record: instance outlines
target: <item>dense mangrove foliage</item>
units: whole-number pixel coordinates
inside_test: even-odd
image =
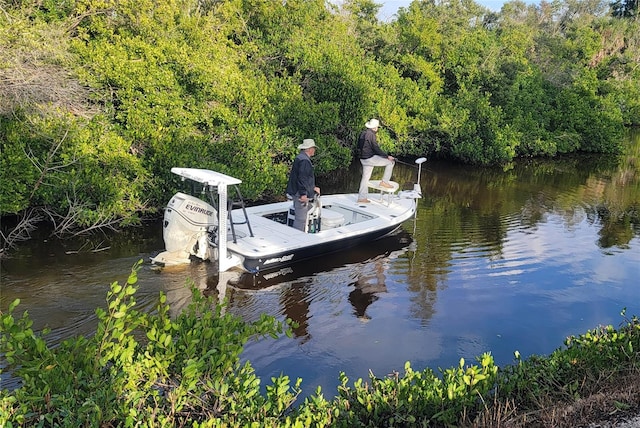
[[[637,0],[559,0],[532,5],[518,0],[507,2],[499,12],[489,10],[469,0],[415,1],[387,22],[376,18],[381,5],[369,0],[344,0],[337,5],[323,0],[289,0],[285,2],[262,0],[92,0],[40,1],[15,0],[0,2],[0,214],[4,219],[2,233],[3,250],[25,237],[40,219],[53,224],[56,236],[136,223],[165,204],[178,185],[170,170],[174,165],[218,170],[242,178],[244,195],[251,199],[281,197],[295,147],[304,138],[313,137],[321,148],[315,164],[319,175],[343,168],[352,161],[356,136],[369,118],[378,117],[384,125],[379,136],[383,148],[397,156],[429,156],[485,165],[507,163],[516,157],[545,156],[574,152],[618,153],[625,128],[640,123],[640,25]]]
[[[107,307],[97,309],[98,327],[91,337],[75,336],[55,346],[47,341],[47,332],[35,333],[27,313],[18,316],[19,301],[14,302],[6,313],[0,313],[0,351],[6,360],[6,366],[22,381],[16,389],[0,391],[0,425],[4,427],[25,426],[77,427],[82,426],[305,427],[512,426],[587,426],[581,422],[636,409],[640,392],[640,323],[636,317],[624,318],[620,327],[602,326],[581,335],[567,338],[564,345],[548,356],[533,356],[525,360],[515,352],[514,364],[500,369],[488,352],[478,357],[474,365],[461,360],[457,366],[435,372],[430,369],[415,371],[407,361],[403,372],[352,381],[341,372],[338,391],[323,391],[319,388],[302,402],[298,402],[302,379],[291,380],[285,373],[263,384],[249,362],[241,363],[240,356],[244,344],[253,337],[289,333],[291,327],[266,315],[249,324],[234,316],[225,313],[224,306],[204,297],[192,286],[194,301],[180,314],[171,318],[165,295],[161,294],[155,312],[138,311],[135,301],[138,263],[124,285],[114,282],[107,294]],[[592,396],[600,397],[585,404]]]

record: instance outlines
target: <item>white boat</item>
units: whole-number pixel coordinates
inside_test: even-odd
[[[202,169],[174,167],[170,170],[195,186],[199,196],[178,192],[171,199],[165,210],[163,224],[164,251],[152,258],[152,263],[165,266],[189,263],[195,258],[217,262],[219,273],[236,268],[253,274],[275,269],[325,254],[344,250],[357,245],[384,237],[398,229],[402,223],[416,215],[417,199],[421,197],[418,172],[418,181],[411,190],[398,191],[397,183],[390,189],[378,187],[379,182],[370,181],[370,187],[378,190],[379,194],[371,194],[370,203],[357,203],[357,194],[335,194],[316,197],[308,219],[308,231],[301,231],[292,227],[294,211],[292,201],[271,203],[257,206],[245,207],[239,188],[241,180],[218,172]],[[420,166],[427,159],[421,158],[415,161]]]

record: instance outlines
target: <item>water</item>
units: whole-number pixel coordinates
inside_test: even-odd
[[[379,378],[395,371],[402,373],[407,360],[415,370],[454,367],[462,357],[470,364],[484,352],[491,352],[499,365],[511,364],[515,350],[525,356],[549,353],[562,345],[565,338],[602,325],[619,325],[624,320],[620,313],[625,307],[628,315],[640,315],[640,175],[637,168],[640,148],[637,134],[630,139],[632,150],[622,159],[583,156],[550,161],[522,161],[506,169],[476,168],[429,161],[423,165],[421,185],[424,192],[415,220],[406,222],[399,234],[378,242],[280,271],[266,278],[243,277],[224,288],[217,288],[218,278],[211,264],[197,263],[184,267],[154,271],[147,260],[163,249],[159,221],[127,233],[59,242],[37,237],[8,260],[2,260],[0,309],[5,310],[14,298],[21,298],[20,310],[28,310],[36,329],[51,326],[53,343],[76,334],[90,335],[95,327],[95,307],[105,307],[105,295],[112,281],[124,282],[135,261],[146,260],[139,274],[138,303],[144,308],[153,309],[160,291],[166,292],[175,313],[189,301],[187,277],[208,293],[229,299],[228,310],[251,322],[265,312],[280,319],[291,318],[298,323],[292,338],[266,339],[248,343],[242,358],[250,360],[264,384],[280,374],[303,378],[303,395],[312,394],[320,385],[326,397],[335,395],[340,370],[352,380],[368,377],[370,370]],[[359,175],[356,169],[320,182],[324,191],[355,191]],[[394,170],[394,179],[401,183],[415,181],[417,168],[399,163]],[[4,374],[2,387],[10,387],[16,381]]]

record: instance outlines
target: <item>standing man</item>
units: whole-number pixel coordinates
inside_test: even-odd
[[[366,129],[360,134],[358,141],[358,152],[360,161],[362,165],[362,174],[357,203],[369,203],[368,194],[368,184],[375,166],[384,166],[385,168],[380,187],[390,188],[394,187],[389,182],[391,178],[393,168],[395,164],[395,158],[382,151],[377,142],[376,136],[379,126],[379,121],[375,118],[368,121],[365,125]]]
[[[314,156],[317,147],[313,139],[304,139],[302,144],[298,146],[300,152],[295,159],[290,174],[286,190],[287,195],[291,197],[294,203],[295,217],[293,227],[304,232],[308,213],[312,206],[313,200],[316,194],[320,195],[320,189],[315,184],[315,179],[314,168],[311,161],[311,157]]]

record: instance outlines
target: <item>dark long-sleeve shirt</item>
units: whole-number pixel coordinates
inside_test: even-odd
[[[299,197],[306,194],[309,199],[313,199],[315,195],[315,181],[314,168],[310,158],[305,151],[301,151],[295,159],[290,174],[287,186],[286,193],[293,197]]]
[[[360,159],[368,159],[374,156],[374,155],[378,155],[386,158],[389,155],[381,149],[377,143],[376,133],[372,129],[366,128],[360,135],[358,139],[358,154]]]

